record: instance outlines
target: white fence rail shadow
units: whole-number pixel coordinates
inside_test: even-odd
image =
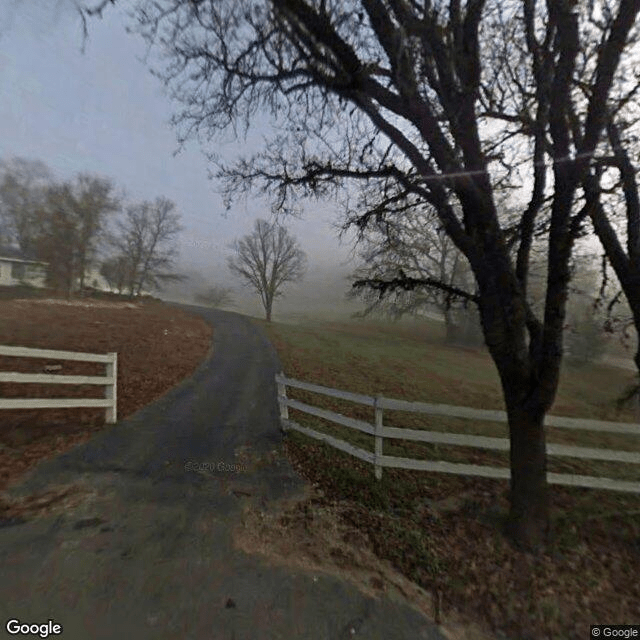
[[[374,397],[334,389],[289,378],[276,373],[281,422],[285,430],[291,429],[321,441],[373,465],[376,479],[381,479],[383,467],[439,472],[458,475],[510,479],[510,469],[504,468],[386,456],[383,452],[383,439],[398,439],[501,451],[510,451],[509,439],[502,438],[398,428],[384,426],[383,409],[461,418],[507,423],[507,412],[391,399],[379,396]],[[337,398],[372,407],[374,411],[374,419],[372,424],[288,398],[286,392],[287,386]],[[337,438],[298,424],[289,419],[288,407],[374,436],[374,452],[367,451]],[[640,464],[640,453],[628,451],[581,447],[547,443],[547,455],[606,461]],[[640,494],[640,482],[625,481],[595,476],[547,473],[549,484],[613,490]],[[634,424],[571,418],[548,415],[545,419],[545,426],[640,436],[640,425]]]
[[[0,356],[23,358],[42,358],[56,361],[65,360],[105,363],[105,376],[67,375],[44,373],[22,373],[7,371],[0,371],[0,383],[16,383],[90,385],[104,386],[105,390],[104,398],[0,398],[0,409],[85,408],[105,408],[105,422],[114,424],[117,420],[117,353],[99,354],[9,346],[0,346]]]

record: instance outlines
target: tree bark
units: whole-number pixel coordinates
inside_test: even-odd
[[[546,476],[547,470],[546,441],[544,427],[544,409],[540,408],[529,410],[519,401],[511,402],[507,398],[508,404],[507,410],[510,436],[510,509],[507,525],[507,534],[517,546],[530,551],[539,551],[548,539],[549,506],[548,491]]]
[[[507,278],[494,279],[494,274],[508,273],[507,268],[500,268],[499,259],[495,268],[478,270],[477,276],[482,293],[480,309],[484,337],[499,374],[507,411],[510,440],[510,509],[505,532],[516,547],[535,553],[541,550],[547,540],[549,517],[548,493],[546,475],[547,469],[544,416],[553,402],[557,388],[557,375],[561,361],[561,334],[556,336],[555,357],[550,359],[543,376],[536,368],[536,359],[530,351],[526,341],[526,310],[524,300],[515,282]]]
[[[265,285],[265,290],[262,298],[263,302],[263,305],[265,309],[266,318],[267,322],[271,322],[272,310],[273,303],[274,299],[274,296],[270,289]]]

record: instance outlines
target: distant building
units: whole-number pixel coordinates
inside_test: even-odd
[[[0,246],[0,285],[7,286],[27,285],[37,287],[45,287],[48,263],[32,259],[18,248],[7,246]]]
[[[41,288],[47,287],[47,274],[49,263],[37,260],[23,252],[18,248],[7,245],[0,245],[0,286],[16,286],[23,285]],[[84,287],[102,292],[119,293],[100,272],[99,267],[91,266],[85,271]],[[72,290],[76,291],[79,287],[81,278],[77,277]],[[141,295],[150,295],[150,291],[143,289]]]

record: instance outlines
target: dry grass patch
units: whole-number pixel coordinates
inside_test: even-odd
[[[461,620],[481,626],[486,632],[509,638],[574,639],[587,637],[590,623],[634,623],[640,619],[640,495],[551,486],[553,535],[545,553],[536,558],[513,549],[501,533],[508,505],[506,481],[386,469],[380,482],[374,480],[371,466],[293,432],[286,444],[289,458],[300,473],[321,490],[342,528],[351,528],[374,554],[433,596],[434,610],[443,622]],[[490,409],[504,409],[495,367],[485,350],[463,350],[441,344],[438,329],[429,323],[413,327],[336,323],[295,327],[277,324],[267,327],[288,377],[364,394]],[[618,410],[615,400],[635,377],[633,372],[597,365],[573,368],[564,366],[554,415],[633,422],[636,417],[632,409]],[[385,440],[385,454],[507,466],[507,456],[498,452]],[[385,425],[506,437],[506,425],[385,412]],[[640,451],[639,438],[625,435],[549,429],[550,442]],[[636,466],[552,458],[551,470],[638,480],[640,470]],[[372,451],[372,437],[290,409],[291,419]],[[289,395],[308,403],[372,422],[371,409],[291,388]]]

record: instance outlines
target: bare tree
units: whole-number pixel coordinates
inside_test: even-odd
[[[99,243],[105,240],[103,233],[108,214],[117,211],[120,205],[118,201],[113,195],[113,185],[109,180],[89,175],[79,175],[75,184],[69,182],[52,185],[45,190],[45,195],[29,225],[30,242],[37,257],[49,263],[49,279],[52,286],[63,289],[69,294],[78,287],[82,289],[87,268],[93,263]]]
[[[47,187],[44,201],[37,211],[35,219],[32,223],[32,227],[36,232],[33,242],[34,252],[38,258],[48,263],[47,278],[49,286],[65,292],[68,297],[72,293],[79,271],[78,255],[79,237],[79,230],[75,207],[75,201],[71,183],[64,183]]]
[[[113,194],[113,185],[110,180],[86,174],[79,175],[75,182],[55,183],[46,165],[40,162],[16,158],[1,165],[2,177],[0,184],[0,215],[8,240],[19,245],[22,251],[39,259],[49,262],[49,283],[69,293],[77,286],[83,287],[86,270],[94,260],[99,243],[104,240],[103,233],[107,216],[119,208],[119,203]]]
[[[139,296],[145,288],[161,289],[163,282],[179,280],[183,278],[173,270],[177,253],[177,237],[181,230],[180,215],[175,212],[175,204],[166,198],[160,197],[153,202],[144,202],[127,206],[123,216],[117,223],[117,231],[111,240],[116,250],[115,257],[117,264],[125,270],[127,281],[126,285],[131,296]]]
[[[22,158],[14,158],[0,163],[0,219],[4,232],[4,239],[10,243],[16,243],[25,254],[34,254],[38,226],[37,217],[41,212],[47,188],[53,184],[53,177],[47,166],[42,162],[29,160]]]
[[[475,320],[479,333],[480,328],[475,307],[465,297],[461,301],[457,291],[473,291],[474,282],[471,270],[465,257],[438,223],[436,214],[431,210],[417,206],[405,212],[402,218],[386,221],[380,225],[372,223],[363,231],[360,243],[362,249],[360,255],[362,262],[353,275],[355,286],[350,297],[359,297],[368,304],[362,315],[380,312],[396,319],[408,314],[412,315],[425,310],[435,310],[442,314],[446,328],[447,341],[458,341],[464,335],[471,339],[471,328]],[[413,287],[406,290],[396,289],[385,296],[386,289],[378,283],[388,283],[398,276],[403,277],[409,276],[438,284],[438,287],[432,286]],[[469,331],[460,331],[461,325]]]
[[[100,273],[105,279],[112,290],[116,289],[119,294],[123,293],[134,279],[132,275],[132,270],[130,262],[125,256],[120,255],[115,257],[108,258],[102,262],[100,269]]]
[[[363,185],[360,197],[347,211],[347,225],[363,229],[374,219],[401,216],[401,205],[414,197],[433,207],[444,230],[470,264],[476,281],[474,290],[459,293],[478,305],[486,343],[499,373],[509,421],[511,448],[511,508],[508,528],[514,540],[531,549],[542,545],[548,526],[548,492],[544,416],[553,403],[558,386],[572,250],[593,207],[576,209],[577,198],[589,187],[595,154],[606,126],[608,103],[621,65],[633,60],[640,0],[609,2],[602,15],[593,15],[593,3],[481,0],[418,3],[392,0],[307,0],[191,2],[142,1],[137,16],[139,29],[148,40],[159,45],[167,65],[157,71],[184,106],[175,119],[181,141],[199,132],[214,135],[241,124],[247,127],[259,109],[267,107],[281,127],[262,152],[217,170],[230,198],[253,187],[273,195],[276,208],[295,206],[301,196],[340,193],[348,180]],[[527,293],[531,249],[536,232],[544,238],[548,265],[543,314],[534,314]],[[526,171],[534,181],[515,228],[500,215],[498,194],[517,184],[518,172]],[[434,283],[401,275],[385,285],[401,288]]]
[[[194,294],[194,301],[202,305],[216,308],[228,306],[233,303],[233,289],[219,284],[213,284],[206,291]]]
[[[631,121],[625,120],[624,110],[620,109],[610,110],[607,119],[607,147],[601,157],[596,160],[597,166],[584,180],[585,202],[584,206],[590,217],[594,230],[602,245],[606,258],[603,262],[601,291],[605,290],[608,282],[607,263],[612,266],[622,291],[628,303],[636,333],[640,336],[640,195],[638,187],[638,167],[632,161],[629,147],[633,148],[637,156],[638,146],[637,115]],[[634,360],[640,373],[640,340],[638,340]],[[624,222],[618,225],[619,211],[624,212]],[[618,296],[614,296],[613,303],[608,308],[610,312],[614,306]],[[636,82],[632,87],[634,92],[640,87]],[[625,125],[623,134],[621,120]]]
[[[507,25],[502,14],[498,31],[504,43],[501,56],[494,45],[495,69],[491,75],[492,90],[485,92],[481,102],[484,113],[503,124],[502,139],[507,140],[526,134],[535,142],[538,165],[536,183],[544,185],[541,158],[559,143],[580,162],[566,166],[567,177],[578,178],[579,189],[574,192],[579,213],[572,222],[573,235],[580,237],[589,231],[585,223],[589,221],[604,250],[601,292],[605,291],[609,282],[607,266],[613,267],[620,290],[627,299],[636,333],[640,333],[640,196],[638,188],[638,167],[632,158],[637,157],[640,120],[637,108],[637,97],[640,85],[636,64],[640,33],[637,22],[637,4],[619,1],[611,3],[588,3],[573,7],[574,31],[558,26],[569,39],[565,45],[567,65],[571,60],[572,79],[564,107],[572,123],[561,142],[556,113],[547,113],[545,118],[556,127],[555,135],[550,131],[550,139],[544,139],[538,94],[544,88],[546,74],[553,62],[552,47],[533,20],[536,6],[525,3],[524,13],[528,26],[524,33]],[[529,77],[521,72],[524,56],[531,56],[533,63]],[[640,373],[640,340],[634,358]],[[553,108],[560,100],[556,97],[545,105],[546,109]],[[608,308],[609,313],[621,297],[614,295]],[[560,15],[548,7],[547,16],[551,20]],[[596,128],[603,133],[596,144]],[[538,188],[538,201],[543,197],[543,190]],[[571,174],[576,165],[581,171]],[[549,78],[545,86],[553,87]]]
[[[231,271],[246,281],[259,295],[265,311],[267,322],[271,321],[273,303],[275,298],[282,295],[282,288],[286,283],[300,280],[304,275],[306,268],[306,256],[295,239],[283,226],[260,219],[255,222],[253,232],[236,241],[233,246],[236,255],[228,256],[228,265]]]
[[[118,211],[120,207],[120,201],[113,195],[114,188],[113,183],[107,179],[86,174],[80,174],[77,179],[77,183],[74,189],[74,207],[77,224],[77,266],[80,290],[84,287],[84,282],[87,270],[95,261],[98,245],[105,242],[105,235],[107,216]]]

